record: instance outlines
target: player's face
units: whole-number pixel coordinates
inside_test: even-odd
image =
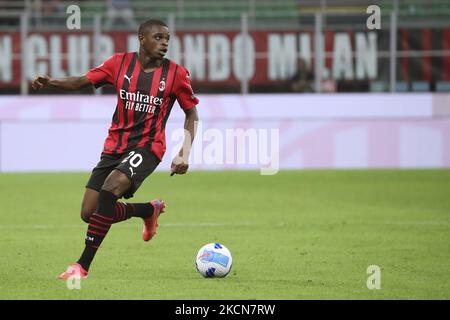
[[[158,26],[154,25],[145,35],[139,37],[141,46],[148,55],[153,58],[163,58],[167,52],[169,43],[170,35],[168,28],[164,26]]]

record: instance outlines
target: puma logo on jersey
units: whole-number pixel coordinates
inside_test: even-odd
[[[128,80],[129,84],[131,80],[131,79],[133,76],[132,75],[128,78],[126,74],[125,73],[124,78]]]

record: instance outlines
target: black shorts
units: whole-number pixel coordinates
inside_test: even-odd
[[[159,164],[160,160],[156,155],[146,148],[139,148],[129,152],[121,154],[112,154],[102,153],[100,161],[92,172],[86,187],[100,192],[101,189],[106,179],[111,172],[116,169],[122,172],[131,180],[132,184],[131,186],[122,196],[127,199],[131,198],[142,183],[156,168]]]

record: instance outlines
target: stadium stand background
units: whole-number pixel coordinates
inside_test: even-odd
[[[23,32],[72,33],[77,34],[77,30],[66,30],[66,8],[74,3],[80,7],[82,18],[82,32],[107,34],[124,32],[135,33],[133,27],[148,17],[163,19],[180,35],[186,34],[223,33],[230,38],[230,47],[235,34],[242,31],[244,16],[246,29],[254,38],[255,45],[253,73],[247,84],[235,77],[232,70],[222,71],[231,75],[220,81],[209,77],[209,38],[204,38],[203,71],[193,66],[192,75],[194,87],[201,93],[292,92],[290,80],[295,74],[298,63],[293,61],[285,66],[274,66],[283,69],[274,76],[267,75],[268,61],[277,51],[269,52],[267,46],[260,38],[276,34],[282,35],[277,43],[287,46],[288,39],[283,36],[293,34],[309,34],[308,42],[310,47],[307,64],[310,74],[308,79],[312,92],[415,92],[432,91],[444,92],[450,90],[450,44],[449,36],[450,6],[446,0],[410,0],[386,1],[340,0],[331,1],[293,0],[269,1],[265,0],[223,1],[193,0],[144,1],[140,0],[78,1],[11,0],[0,2],[0,36],[16,32],[19,36],[12,43],[17,47]],[[356,77],[357,54],[354,35],[359,32],[377,34],[375,74],[367,74],[362,77]],[[337,34],[341,32],[350,34],[352,62],[355,68],[349,76],[344,73],[337,75],[332,71],[336,53],[333,49]],[[12,59],[13,81],[6,81],[0,77],[0,94],[34,94],[26,84],[25,76],[19,69],[24,60],[20,49],[13,49]],[[320,26],[325,35],[324,71],[316,84],[315,59],[315,22],[319,14],[321,18]],[[380,5],[382,17],[382,29],[369,31],[366,27],[367,7],[372,4]],[[118,12],[124,12],[124,7],[129,6],[133,22],[129,24],[126,18],[110,21],[110,11],[112,6],[118,6]],[[390,16],[394,11],[396,18],[396,50],[391,50],[392,21]],[[94,51],[94,45],[90,45],[90,68],[97,64],[99,53]],[[300,36],[295,39],[296,53],[300,59],[304,54]],[[181,50],[178,57],[188,68],[191,64],[185,62],[185,56],[194,54]],[[228,69],[232,69],[236,56],[230,53]],[[105,88],[102,93],[113,93],[112,88]],[[395,79],[392,81],[391,68],[395,68]],[[48,56],[54,54],[46,43]],[[66,51],[60,53],[65,65]],[[292,54],[282,51],[288,59],[292,59]],[[0,49],[5,50],[6,43],[0,42]],[[39,57],[48,61],[52,57]],[[96,16],[101,22],[96,25]],[[193,46],[198,44],[196,37]],[[83,93],[92,93],[91,89]],[[18,77],[22,78],[19,86]],[[240,48],[229,48],[236,51]]]

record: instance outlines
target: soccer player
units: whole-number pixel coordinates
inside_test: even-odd
[[[37,76],[32,85],[35,91],[49,86],[67,90],[76,90],[93,85],[97,88],[105,84],[113,84],[117,91],[117,104],[99,163],[93,170],[86,187],[81,210],[81,217],[88,225],[84,251],[78,261],[70,266],[58,278],[65,279],[72,277],[86,278],[92,261],[100,245],[107,234],[112,224],[126,220],[132,217],[139,217],[143,219],[144,225],[142,236],[144,241],[149,241],[156,233],[158,216],[165,210],[164,200],[157,199],[146,203],[131,203],[117,202],[122,196],[126,199],[131,198],[143,181],[153,172],[160,162],[166,150],[165,135],[165,127],[173,105],[176,99],[185,113],[185,135],[182,148],[171,164],[171,176],[175,174],[185,174],[188,169],[188,159],[191,146],[194,139],[198,118],[196,107],[199,101],[194,95],[187,70],[164,57],[167,52],[170,35],[167,25],[160,20],[148,20],[139,25],[138,34],[140,45],[139,52],[118,53],[112,56],[99,66],[88,71],[84,76],[55,79],[45,76]]]

